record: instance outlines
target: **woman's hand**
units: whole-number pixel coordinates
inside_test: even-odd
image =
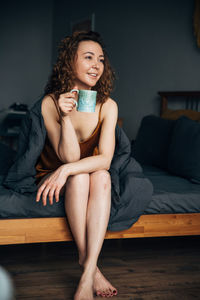
[[[76,105],[77,101],[77,93],[75,92],[70,92],[62,94],[61,94],[58,100],[58,105],[62,116],[64,117],[68,115],[73,109]]]
[[[57,203],[59,200],[59,194],[61,189],[65,184],[69,175],[70,175],[67,171],[66,165],[62,165],[47,178],[41,185],[38,190],[36,197],[36,202],[39,202],[40,200],[41,195],[42,197],[43,205],[46,206],[47,200],[47,196],[49,197],[49,201],[52,206],[53,202],[53,199],[54,195]]]

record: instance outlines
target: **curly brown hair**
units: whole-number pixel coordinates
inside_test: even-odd
[[[96,85],[92,89],[97,91],[97,102],[102,103],[109,97],[112,90],[115,77],[113,69],[112,69],[106,52],[105,47],[99,33],[92,31],[78,31],[80,32],[75,32],[70,36],[65,37],[61,42],[59,46],[59,51],[57,61],[53,68],[52,73],[45,88],[45,95],[50,94],[54,94],[56,99],[58,99],[60,95],[71,90],[74,85],[75,76],[73,66],[74,68],[74,64],[75,56],[77,52],[78,46],[81,41],[93,41],[98,43],[102,48],[104,56],[104,70],[102,75]]]

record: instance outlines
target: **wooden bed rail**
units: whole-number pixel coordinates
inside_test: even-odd
[[[73,240],[65,217],[59,217],[57,218],[50,218],[4,219],[0,219],[0,245],[34,243],[48,242],[69,241]],[[105,239],[109,239],[134,238],[147,237],[185,236],[188,235],[200,235],[200,214],[196,213],[191,214],[170,214],[142,215],[136,223],[130,228],[126,230],[115,232],[107,231]]]
[[[160,95],[161,99],[160,111],[160,115],[162,115],[162,113],[168,109],[168,104],[169,100],[172,100],[177,98],[178,97],[182,98],[185,102],[185,109],[190,109],[198,111],[199,110],[200,92],[200,91],[161,91],[157,93]]]

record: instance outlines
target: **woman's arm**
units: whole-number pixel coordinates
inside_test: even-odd
[[[67,93],[61,95],[58,101],[61,112],[61,117],[59,116],[53,100],[49,95],[45,97],[42,102],[42,113],[44,120],[45,126],[47,131],[48,137],[56,153],[59,158],[63,163],[67,163],[79,160],[80,158],[80,148],[74,128],[71,122],[69,114],[72,110],[74,106],[74,103],[72,99],[75,96],[71,93]]]
[[[115,146],[115,129],[117,121],[118,114],[118,110],[117,105],[113,100],[109,99],[102,107],[102,112],[103,120],[100,137],[99,144],[99,155],[94,156],[85,158],[75,162],[64,164],[60,167],[48,177],[40,187],[37,192],[36,201],[39,201],[42,194],[43,205],[46,205],[46,199],[49,194],[51,204],[53,204],[53,195],[55,195],[56,201],[59,202],[59,194],[61,189],[67,180],[68,176],[77,174],[82,173],[91,173],[95,171],[105,169],[109,169],[113,157]]]
[[[69,163],[65,165],[67,174],[74,175],[81,173],[90,173],[99,170],[104,169],[109,170],[110,166],[113,156],[115,147],[115,129],[117,121],[118,115],[118,108],[116,102],[109,98],[102,108],[102,113],[103,119],[100,137],[99,144],[99,155],[88,157],[80,160],[76,162]]]

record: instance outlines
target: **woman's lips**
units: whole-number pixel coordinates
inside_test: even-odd
[[[97,78],[97,74],[95,73],[88,73],[89,76],[93,78]]]

